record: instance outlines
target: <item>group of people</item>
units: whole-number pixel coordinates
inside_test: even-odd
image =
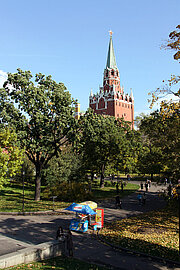
[[[151,180],[147,179],[145,183],[143,184],[142,180],[140,186],[141,186],[141,190],[143,190],[144,186],[146,190],[147,193],[151,186]]]
[[[119,182],[117,182],[116,185],[116,193],[119,194]],[[124,190],[124,185],[122,181],[121,183],[121,190],[122,194]]]
[[[72,234],[70,230],[68,228],[68,232],[65,234],[63,231],[63,230],[62,226],[59,226],[59,227],[56,234],[56,240],[62,241],[66,243],[67,250],[68,254],[68,256],[73,257],[73,245]]]

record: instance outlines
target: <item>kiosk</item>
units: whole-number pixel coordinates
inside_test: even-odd
[[[72,219],[69,228],[71,230],[85,232],[88,230],[88,226],[90,219],[91,215],[96,215],[96,212],[89,207],[89,205],[85,204],[81,203],[83,204],[72,203],[69,207],[68,206],[65,210],[76,212],[76,218]]]

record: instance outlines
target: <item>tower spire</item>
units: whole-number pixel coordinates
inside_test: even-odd
[[[107,61],[106,68],[115,69],[117,69],[116,61],[114,51],[112,39],[112,34],[114,33],[110,30],[109,32],[110,36],[109,47]]]

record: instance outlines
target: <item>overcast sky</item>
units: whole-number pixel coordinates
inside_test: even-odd
[[[73,97],[79,100],[82,110],[86,110],[89,104],[89,95],[91,88],[95,94],[102,84],[103,77],[103,73],[106,63],[109,39],[109,30],[113,30],[113,41],[116,59],[120,74],[120,79],[121,83],[124,87],[125,93],[130,93],[130,88],[132,88],[135,99],[135,114],[148,111],[148,92],[162,85],[162,80],[168,80],[171,74],[179,74],[180,65],[177,61],[173,60],[173,52],[160,49],[161,45],[167,40],[169,34],[180,22],[180,0],[125,0],[93,0],[89,1],[83,0],[71,0],[67,1],[55,0],[15,0],[0,1],[1,34],[0,51],[0,82],[1,86],[6,72],[14,73],[18,67],[24,70],[29,70],[34,74],[40,72],[46,75],[51,75],[55,81],[64,83]]]

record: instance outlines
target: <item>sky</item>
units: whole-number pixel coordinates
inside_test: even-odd
[[[46,75],[51,75],[56,82],[63,82],[71,94],[73,98],[78,99],[81,105],[81,110],[84,111],[89,107],[89,95],[92,88],[93,94],[99,90],[99,86],[102,86],[104,69],[106,65],[109,40],[109,30],[113,30],[113,42],[116,60],[120,75],[120,80],[125,92],[130,94],[130,88],[132,88],[135,101],[135,116],[142,112],[147,113],[149,110],[148,97],[148,92],[152,91],[161,86],[163,80],[168,80],[171,74],[179,74],[179,63],[173,59],[173,51],[161,49],[161,45],[165,43],[170,32],[175,30],[176,26],[180,23],[180,0],[110,0],[93,0],[89,1],[83,0],[25,0],[0,0],[0,19],[1,23],[0,34],[0,88],[5,79],[7,72],[14,73],[19,67],[23,70],[30,70],[33,75],[40,72]]]

